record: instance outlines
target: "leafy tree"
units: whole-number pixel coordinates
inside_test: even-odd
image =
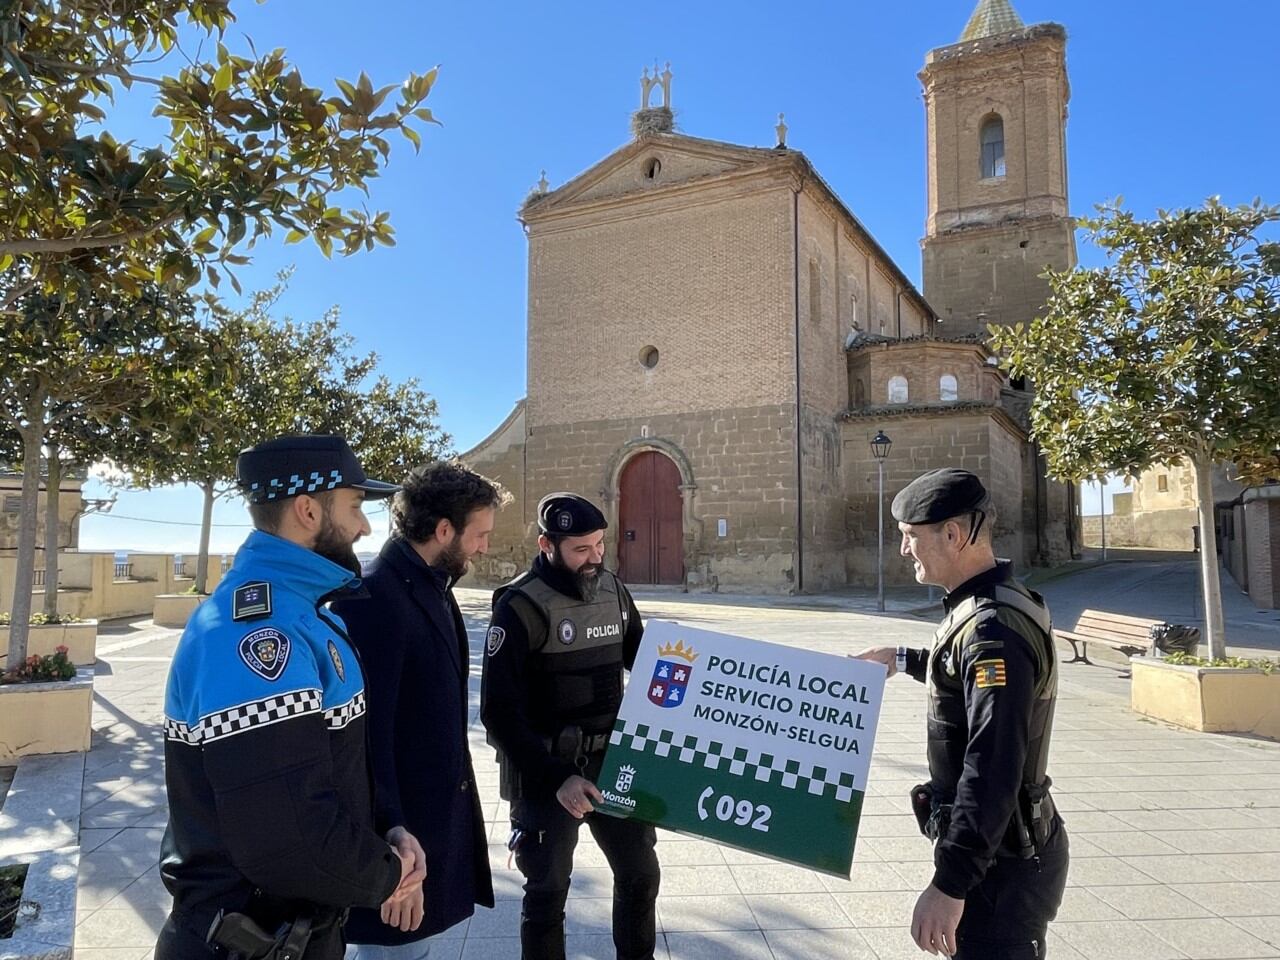
[[[148,282],[136,297],[101,288],[70,301],[29,288],[0,319],[0,414],[3,431],[20,439],[23,476],[16,573],[8,663],[24,660],[30,613],[38,507],[37,496],[42,453],[51,452],[48,508],[56,523],[57,484],[60,480],[61,446],[80,443],[96,427],[110,425],[123,429],[140,426],[159,431],[148,408],[160,391],[176,392],[196,362],[216,367],[219,355],[191,318],[191,298]],[[48,589],[57,590],[56,560]],[[0,275],[0,291],[4,291],[12,274]],[[56,554],[56,525],[51,551]]]
[[[1280,208],[1255,203],[1231,209],[1212,197],[1202,208],[1161,212],[1151,221],[1138,220],[1116,203],[1099,207],[1100,217],[1081,222],[1095,243],[1108,252],[1107,266],[1048,274],[1053,291],[1042,316],[1028,325],[992,329],[995,344],[1012,373],[1033,379],[1032,425],[1054,476],[1074,480],[1098,478],[1107,473],[1136,474],[1153,465],[1182,460],[1196,469],[1207,639],[1211,658],[1224,657],[1225,645],[1213,509],[1212,468],[1215,461],[1233,462],[1246,483],[1280,476],[1280,245],[1263,240],[1265,225],[1280,219]]]
[[[294,433],[334,433],[346,436],[371,475],[403,475],[410,467],[442,455],[450,440],[438,427],[436,403],[413,380],[398,385],[379,375],[367,390],[364,385],[377,367],[377,355],[353,353],[354,338],[340,331],[337,310],[312,323],[276,322],[269,316],[289,279],[286,273],[272,289],[255,293],[248,308],[234,313],[215,303],[213,329],[232,358],[230,376],[216,376],[198,386],[190,397],[173,398],[192,407],[180,418],[164,418],[178,425],[161,436],[139,431],[131,439],[131,449],[119,451],[114,481],[144,488],[189,482],[202,490],[203,504],[195,589],[206,593],[213,506],[218,499],[235,493],[235,463],[241,449],[276,436]]]
[[[411,74],[402,84],[375,88],[364,73],[355,84],[339,79],[333,96],[307,84],[281,48],[260,54],[250,41],[243,56],[221,42],[233,18],[228,0],[0,0],[0,272],[22,265],[23,282],[12,285],[0,309],[9,309],[26,289],[37,287],[67,300],[104,279],[135,295],[151,280],[191,287],[204,276],[216,287],[225,268],[248,261],[238,250],[281,228],[291,243],[310,235],[327,256],[394,243],[388,215],[338,205],[348,187],[365,192],[391,153],[386,134],[396,131],[420,148],[416,122],[436,122],[423,104],[437,73]],[[170,121],[165,141],[142,149],[100,128],[118,91],[135,89],[152,97],[155,114]],[[193,37],[218,39],[208,59],[181,46]],[[383,107],[398,88],[394,106]]]

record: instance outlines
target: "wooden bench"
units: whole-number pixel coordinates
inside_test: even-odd
[[[1164,621],[1115,614],[1103,611],[1089,609],[1082,612],[1074,628],[1070,630],[1054,629],[1055,636],[1071,643],[1075,656],[1069,662],[1091,663],[1087,656],[1087,645],[1091,643],[1104,645],[1118,650],[1125,656],[1150,653],[1153,649],[1150,628]]]

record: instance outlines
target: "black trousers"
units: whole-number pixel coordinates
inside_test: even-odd
[[[604,853],[614,876],[612,930],[618,960],[653,960],[656,938],[655,904],[661,875],[655,850],[656,834],[651,825],[593,813],[580,820],[573,818],[553,796],[546,798],[523,798],[512,804],[512,826],[525,832],[515,852],[516,864],[525,878],[521,923],[522,960],[565,960],[564,917],[579,829],[585,823]]]
[[[1041,960],[1045,957],[1048,924],[1056,915],[1064,894],[1069,863],[1069,845],[1066,831],[1060,822],[1039,858],[1027,859],[997,857],[981,882],[969,892],[957,932],[958,950],[953,960]]]

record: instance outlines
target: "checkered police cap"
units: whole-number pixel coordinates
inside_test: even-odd
[[[363,490],[369,500],[387,498],[401,488],[397,485],[368,478],[344,438],[338,436],[300,435],[280,437],[243,450],[237,460],[237,483],[247,500],[254,504],[344,487]]]

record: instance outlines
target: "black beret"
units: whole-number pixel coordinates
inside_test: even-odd
[[[609,527],[604,514],[587,499],[573,493],[559,492],[547,495],[538,503],[537,514],[540,531],[545,534],[561,536],[582,536]]]
[[[955,468],[943,468],[921,475],[897,494],[892,502],[891,513],[895,521],[912,524],[934,524],[975,511],[986,511],[990,504],[990,498],[980,479],[971,472]]]
[[[388,497],[401,488],[397,485],[368,478],[346,440],[339,436],[317,435],[297,435],[280,437],[243,450],[236,461],[237,484],[249,502],[255,504],[345,487],[363,490],[370,500]]]

